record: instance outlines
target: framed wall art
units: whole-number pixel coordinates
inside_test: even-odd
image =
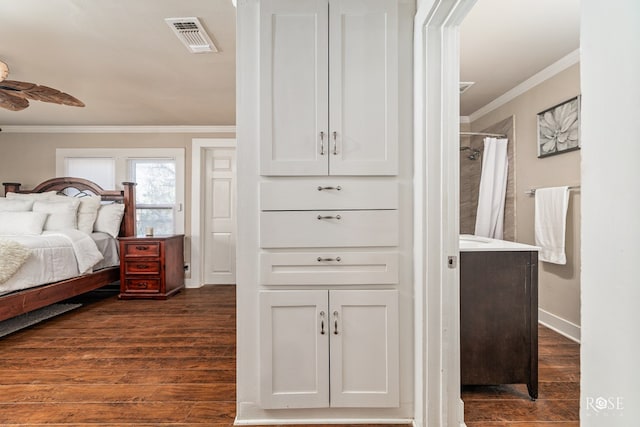
[[[537,114],[538,152],[538,158],[550,156],[580,149],[580,95],[552,107]]]

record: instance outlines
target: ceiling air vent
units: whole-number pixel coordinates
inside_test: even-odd
[[[188,49],[192,53],[218,52],[218,50],[209,36],[205,31],[197,17],[189,17],[187,18],[166,18],[165,20],[177,36]]]
[[[473,85],[476,83],[474,82],[460,82],[459,85],[459,89],[460,95],[464,93],[466,91]]]

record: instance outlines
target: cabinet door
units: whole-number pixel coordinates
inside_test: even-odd
[[[330,89],[329,123],[330,127],[330,175],[396,175],[398,171],[398,62],[397,46],[398,17],[396,0],[329,0],[330,26],[329,35],[330,69],[329,73]]]
[[[260,5],[260,118],[261,175],[328,175],[328,8],[326,0],[261,0]]]
[[[331,330],[330,378],[331,390],[331,407],[399,407],[399,340],[398,293],[394,290],[383,291],[330,291],[329,298]]]
[[[260,293],[260,350],[261,404],[262,408],[312,408],[329,406],[329,367],[328,292],[324,291],[268,291]]]

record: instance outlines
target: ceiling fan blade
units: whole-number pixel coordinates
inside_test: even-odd
[[[0,83],[0,89],[4,89],[8,91],[14,91],[16,96],[39,101],[79,107],[85,107],[84,103],[76,98],[68,94],[47,86],[38,85],[33,83],[9,80],[5,80]]]
[[[21,97],[17,96],[10,92],[0,88],[0,107],[13,111],[19,111],[23,110],[29,106],[29,101]]]

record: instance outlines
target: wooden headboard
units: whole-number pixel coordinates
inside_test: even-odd
[[[31,190],[20,190],[21,183],[3,183],[5,196],[7,192],[22,193],[40,193],[52,191],[63,194],[62,192],[67,189],[74,189],[81,193],[101,196],[102,201],[107,201],[124,204],[125,207],[123,220],[121,224],[119,235],[124,237],[136,235],[135,183],[129,182],[122,182],[123,190],[104,190],[98,185],[86,179],[71,177],[60,177],[50,179],[41,183]]]

